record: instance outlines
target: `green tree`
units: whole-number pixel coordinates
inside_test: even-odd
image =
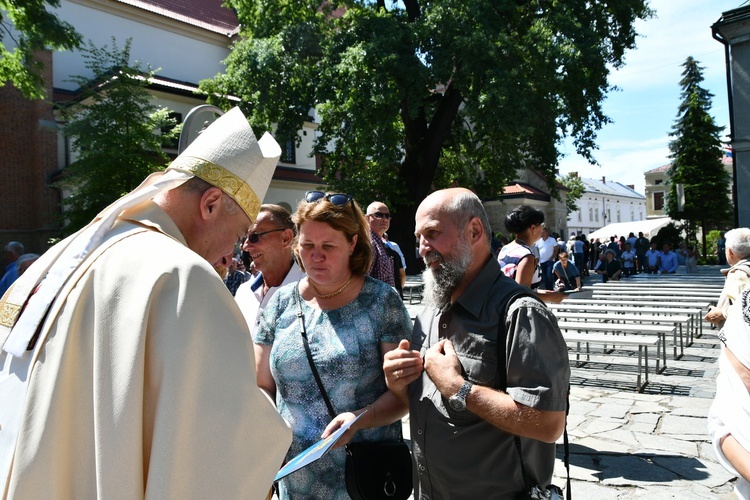
[[[568,189],[566,200],[567,215],[579,209],[577,202],[583,195],[585,192],[585,187],[582,181],[578,175],[571,172],[567,174],[564,178],[560,178],[558,181]]]
[[[418,203],[433,190],[456,184],[474,189],[482,198],[494,198],[519,170],[530,166],[542,172],[553,187],[560,141],[571,135],[579,153],[591,161],[597,132],[608,120],[600,106],[609,89],[609,71],[622,65],[624,52],[635,45],[634,21],[651,15],[645,0],[568,0],[561,2],[546,0],[407,0],[387,2],[383,0],[227,0],[241,21],[241,38],[226,61],[227,72],[201,84],[214,104],[229,107],[230,101],[219,96],[237,95],[254,128],[261,130],[275,128],[279,137],[294,137],[313,107],[320,118],[316,151],[323,157],[320,173],[333,188],[348,192],[364,205],[375,199],[384,200],[397,215],[391,231],[394,240],[407,244],[413,237],[413,219]]]
[[[3,86],[10,81],[28,99],[40,99],[45,96],[43,79],[40,73],[42,65],[34,56],[35,52],[46,49],[59,50],[68,50],[80,47],[81,37],[69,23],[62,21],[54,14],[48,11],[48,7],[58,8],[61,0],[0,0],[0,82]],[[6,46],[4,41],[8,39],[12,42]]]
[[[720,135],[724,127],[717,126],[710,112],[713,95],[699,84],[704,80],[699,62],[689,56],[683,65],[684,69],[680,83],[682,100],[670,136],[675,138],[669,144],[672,162],[669,169],[669,192],[666,205],[667,213],[671,218],[684,221],[688,240],[694,240],[698,228],[703,229],[702,254],[706,255],[706,236],[709,230],[724,227],[730,223],[732,209],[729,194],[731,178],[722,163],[723,149]],[[680,205],[679,185],[684,190],[684,204]]]
[[[169,118],[167,109],[155,107],[147,90],[148,79],[156,72],[142,70],[139,63],[130,63],[130,38],[122,49],[118,48],[116,40],[112,37],[112,46],[96,47],[90,43],[84,50],[85,65],[94,75],[90,78],[77,76],[70,79],[79,84],[82,92],[81,97],[75,104],[62,110],[67,120],[64,133],[72,139],[71,144],[76,159],[65,171],[57,186],[71,194],[63,200],[65,222],[64,231],[69,234],[84,226],[109,204],[136,187],[148,174],[163,169],[169,158],[161,150],[162,143],[174,139],[179,130],[174,119]]]

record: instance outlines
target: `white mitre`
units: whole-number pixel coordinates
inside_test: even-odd
[[[194,140],[164,171],[151,174],[141,185],[106,208],[86,227],[49,250],[19,278],[0,300],[0,345],[2,350],[21,358],[50,305],[71,275],[101,242],[123,211],[152,198],[160,193],[177,187],[195,176],[219,188],[235,200],[252,221],[256,217],[281,153],[281,148],[268,132],[258,141],[247,120],[239,108],[234,108],[215,121]],[[33,290],[41,283],[38,291],[32,295]]]

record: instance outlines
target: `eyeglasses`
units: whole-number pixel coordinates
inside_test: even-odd
[[[335,193],[327,194],[321,191],[316,191],[314,190],[305,192],[305,201],[309,203],[317,202],[322,199],[325,199],[333,205],[343,207],[353,199],[349,194]]]
[[[287,228],[279,228],[275,229],[263,232],[252,232],[247,236],[246,241],[247,241],[253,244],[257,243],[260,239],[260,237],[266,234],[274,232],[281,231],[285,230]]]
[[[384,219],[388,220],[392,217],[390,213],[387,213],[376,212],[367,215],[380,219]]]

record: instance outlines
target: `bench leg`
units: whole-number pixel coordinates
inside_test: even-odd
[[[637,382],[636,386],[637,392],[642,392],[643,388],[641,382],[642,360],[643,350],[643,346],[638,346],[638,357]]]
[[[657,373],[663,373],[667,366],[666,343],[666,333],[661,333],[661,342],[662,364],[661,369],[659,369],[658,362],[658,357],[659,355],[657,346]]]

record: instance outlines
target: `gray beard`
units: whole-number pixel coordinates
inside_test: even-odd
[[[423,259],[428,266],[422,274],[425,285],[424,292],[424,299],[426,306],[439,309],[450,302],[451,294],[460,283],[471,262],[472,257],[471,248],[467,242],[460,240],[456,246],[455,256],[446,258],[436,251],[428,253]],[[439,265],[435,268],[429,267],[429,262],[440,261]]]

